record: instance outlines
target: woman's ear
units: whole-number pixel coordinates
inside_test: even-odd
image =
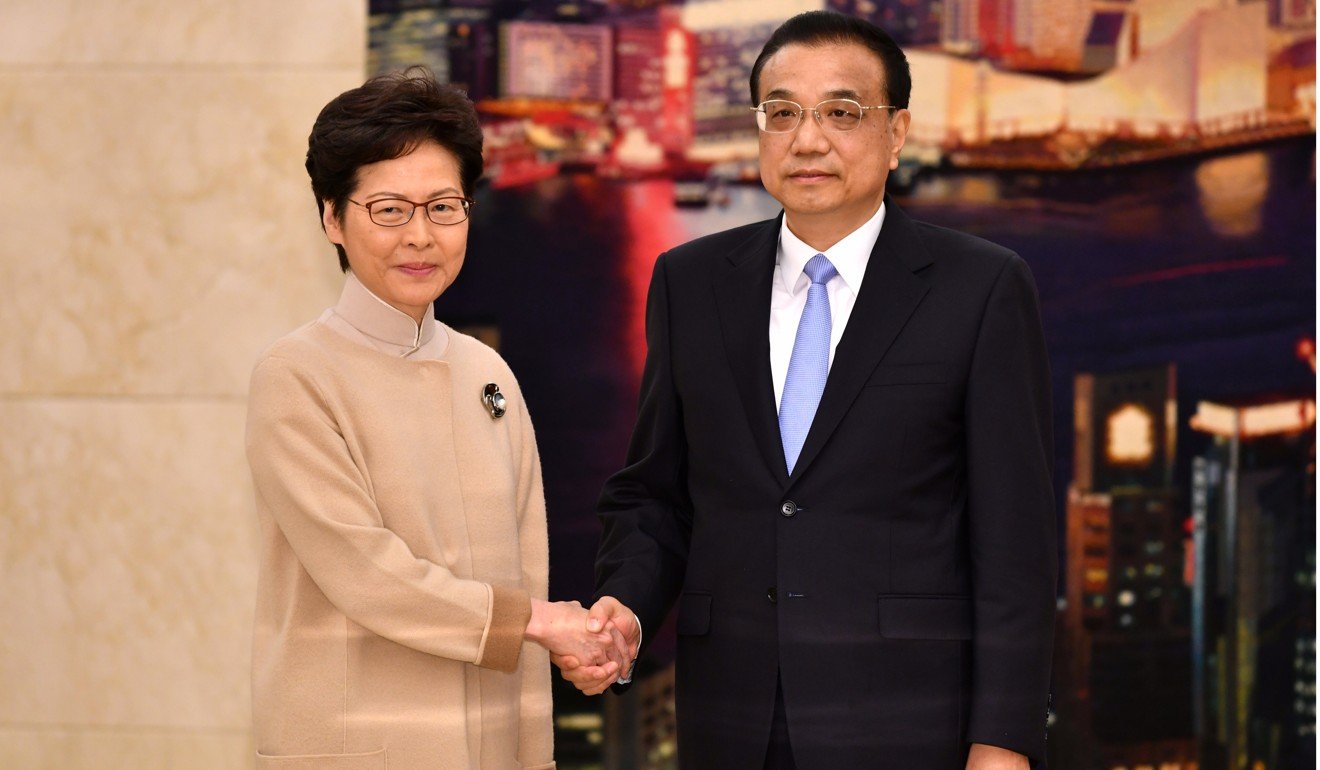
[[[342,246],[344,239],[341,225],[332,201],[325,201],[322,215],[323,227],[328,238],[331,243]]]

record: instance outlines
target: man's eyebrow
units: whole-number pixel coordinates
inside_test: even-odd
[[[861,98],[859,93],[852,89],[843,88],[845,89],[835,89],[826,93],[829,98],[844,98],[851,99],[855,101],[860,101]]]
[[[860,102],[862,97],[858,92],[853,89],[847,88],[839,88],[826,92],[826,98],[834,98],[832,99],[845,98]],[[782,88],[778,88],[771,91],[766,94],[766,99],[789,99],[794,96],[793,92],[787,89]]]

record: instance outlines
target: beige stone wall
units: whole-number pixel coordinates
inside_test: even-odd
[[[364,76],[366,0],[2,0],[0,14],[0,766],[7,770],[105,768],[206,770],[250,767],[249,638],[255,577],[255,523],[241,438],[250,365],[263,346],[333,302],[341,282],[333,252],[320,235],[302,161],[307,133],[320,106]]]

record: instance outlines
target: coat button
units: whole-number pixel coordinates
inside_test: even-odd
[[[766,594],[767,598],[771,604],[777,604],[777,591],[775,586],[772,586],[767,589]]]
[[[790,500],[782,502],[780,509],[781,514],[786,517],[792,517],[797,513],[798,509],[797,504]]]

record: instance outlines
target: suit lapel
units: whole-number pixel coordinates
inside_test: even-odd
[[[782,449],[774,400],[768,336],[771,296],[778,234],[781,220],[777,218],[766,223],[714,270],[714,287],[725,349],[740,399],[756,443],[773,476],[782,483],[787,481],[787,471]]]
[[[859,394],[865,383],[928,290],[927,282],[916,273],[933,261],[920,240],[910,219],[886,195],[886,212],[884,224],[868,262],[863,283],[843,335],[837,347],[820,403],[789,482],[790,486],[802,476],[819,454]]]

